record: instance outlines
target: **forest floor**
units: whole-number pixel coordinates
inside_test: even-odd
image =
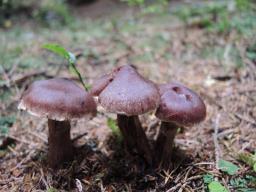
[[[0,29],[0,99],[0,132],[0,191],[79,191],[79,186],[84,191],[94,192],[101,191],[167,191],[171,192],[216,191],[252,192],[256,190],[256,110],[256,18],[255,3],[249,6],[237,3],[240,1],[206,1],[194,3],[171,3],[169,11],[164,13],[144,14],[123,5],[106,10],[103,6],[104,12],[97,9],[102,6],[97,3],[73,11],[73,21],[66,26],[46,27],[32,21],[21,20],[8,29]],[[72,123],[72,139],[84,133],[83,137],[73,140],[78,152],[73,162],[56,171],[49,169],[46,164],[47,142],[47,120],[33,117],[26,113],[17,111],[17,105],[22,93],[34,80],[55,77],[77,78],[68,71],[66,62],[57,56],[41,48],[44,43],[58,43],[77,55],[77,66],[87,84],[91,84],[96,78],[118,66],[133,63],[144,76],[158,83],[174,81],[179,81],[197,92],[207,104],[207,117],[202,123],[180,130],[175,139],[175,150],[172,169],[166,170],[144,166],[143,162],[139,157],[126,154],[122,144],[118,142],[111,120],[116,117],[111,114],[99,114],[90,121],[80,120]],[[159,122],[152,113],[140,117],[149,139],[153,142],[159,129]],[[89,16],[88,9],[93,13]]]

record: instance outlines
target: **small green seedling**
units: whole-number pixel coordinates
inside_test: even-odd
[[[79,80],[85,89],[87,92],[89,88],[89,86],[85,84],[79,71],[76,67],[75,65],[76,61],[76,56],[72,53],[68,51],[63,47],[57,44],[46,44],[42,46],[43,48],[48,50],[62,57],[68,61],[69,66],[69,70],[72,72],[76,74],[79,79]]]
[[[4,117],[0,117],[0,135],[6,135],[8,132],[9,130],[9,126],[10,128],[15,121],[16,121],[16,117],[14,116],[2,116]]]
[[[47,192],[58,192],[58,190],[56,188],[52,187],[51,187],[47,189]]]
[[[220,182],[216,181],[212,181],[208,186],[210,192],[228,192],[228,191]]]
[[[231,185],[233,189],[237,192],[255,192],[255,187],[256,177],[249,175],[245,175],[245,176],[237,178],[232,178],[229,183],[230,187]]]
[[[117,125],[115,120],[111,118],[108,118],[107,120],[107,124],[110,129],[112,130],[113,134],[117,136],[118,140],[118,141],[122,141],[122,136],[120,132],[120,130]]]
[[[241,153],[238,155],[238,159],[242,161],[251,167],[252,167],[255,172],[256,172],[256,152],[255,154],[247,153]]]
[[[221,158],[218,164],[219,169],[226,173],[230,175],[232,175],[236,174],[239,169],[239,167],[232,163],[228,161],[226,161],[222,159]]]
[[[214,176],[211,174],[207,174],[203,175],[203,180],[206,185],[207,183],[207,185],[213,181],[214,181]]]

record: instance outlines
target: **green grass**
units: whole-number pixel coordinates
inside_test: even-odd
[[[122,136],[120,130],[117,125],[116,121],[114,119],[110,118],[107,119],[107,124],[110,129],[111,129],[112,133],[116,136],[118,141],[121,142],[122,140]]]
[[[0,117],[0,135],[6,135],[8,133],[9,129],[9,126],[10,128],[15,121],[16,121],[16,117],[14,116],[4,116]]]
[[[244,35],[253,35],[253,32],[256,28],[256,23],[255,21],[256,17],[255,4],[248,0],[237,0],[232,2],[230,1],[219,1],[197,5],[187,6],[181,6],[172,12],[185,23],[188,24],[189,20],[196,18],[200,18],[198,25],[209,30],[210,32],[227,33],[231,31],[231,30],[235,30],[240,33]]]
[[[240,68],[244,66],[239,50],[233,45],[232,44],[230,45],[226,45],[226,47],[220,46],[215,46],[217,45],[211,46],[207,46],[202,49],[199,54],[199,56],[205,59],[215,59],[221,63],[223,67],[223,69],[227,70],[236,68]]]
[[[152,50],[150,51],[135,55],[132,55],[132,61],[145,62],[154,62],[155,55],[159,54],[168,59],[172,58],[172,53],[165,53],[165,49],[170,45],[172,41],[171,37],[168,33],[158,32],[151,34],[144,35],[144,31],[152,25],[161,27],[165,26],[174,20],[173,14],[184,20],[196,17],[201,17],[206,31],[213,32],[218,32],[222,34],[234,30],[241,34],[241,36],[251,36],[255,33],[256,27],[256,14],[250,6],[248,9],[248,4],[239,1],[234,10],[230,12],[227,8],[227,3],[213,2],[209,4],[203,4],[200,6],[182,6],[177,8],[171,12],[148,21],[143,19],[130,17],[125,19],[114,18],[93,20],[89,19],[76,19],[54,29],[40,25],[24,27],[20,26],[14,26],[8,32],[0,31],[0,35],[4,42],[0,47],[0,61],[5,70],[10,70],[15,63],[19,62],[19,71],[25,71],[31,69],[37,69],[46,66],[47,62],[61,64],[62,61],[51,55],[45,56],[45,52],[37,47],[45,43],[57,43],[61,44],[71,51],[80,48],[86,57],[92,56],[96,60],[102,57],[96,48],[88,46],[87,43],[93,40],[101,40],[110,39],[116,36],[114,29],[118,29],[119,33],[127,38],[136,36],[139,40],[132,46],[145,50]],[[225,47],[213,45],[204,47],[198,57],[209,58],[214,58],[224,63],[224,57]],[[238,68],[244,66],[240,54],[235,45],[230,45],[231,47],[228,53],[228,64],[227,68],[231,67]],[[109,47],[108,52],[113,53],[119,50],[124,50],[128,47],[117,41],[114,45]],[[248,49],[247,53],[248,57],[255,57],[254,52]],[[38,49],[37,52],[26,52],[33,46]],[[217,19],[215,22],[211,18],[216,14]]]
[[[37,1],[39,2],[34,1],[20,0],[7,0],[0,2],[0,12],[4,14],[0,14],[0,26],[10,27],[12,25],[12,21],[18,20],[20,16],[21,17],[24,17],[31,18],[37,22],[39,22],[43,25],[50,27],[57,27],[59,26],[68,24],[72,22],[73,18],[70,12],[68,5],[66,4],[64,0],[51,0]],[[6,25],[6,21],[9,21],[10,24]],[[5,15],[9,15],[6,18]]]

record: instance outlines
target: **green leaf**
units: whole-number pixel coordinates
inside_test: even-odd
[[[121,142],[122,138],[118,125],[117,127],[117,125],[115,120],[111,118],[108,118],[107,120],[107,124],[110,129],[112,130],[113,134],[117,136],[118,140],[120,140]]]
[[[108,118],[107,120],[107,124],[110,129],[111,129],[113,133],[115,133],[119,131],[119,129],[117,125],[115,120],[111,118]]]
[[[241,153],[239,154],[238,155],[238,159],[242,161],[248,165],[248,166],[252,167],[255,172],[256,172],[256,157],[255,153],[254,155],[250,153]]]
[[[253,169],[256,173],[256,162],[253,166]]]
[[[67,59],[69,62],[73,60],[69,58],[73,57],[72,56],[66,49],[61,46],[57,44],[46,44],[42,46],[43,48],[55,53],[56,54],[57,54],[65,59]]]
[[[7,135],[9,131],[9,127],[5,125],[1,125],[0,128],[0,134],[3,135]]]
[[[14,116],[2,116],[4,117],[0,117],[0,134],[6,135],[8,133],[9,129],[9,126],[10,128],[15,121],[16,121],[16,117]]]
[[[255,192],[255,189],[251,188],[240,188],[236,191],[239,192]]]
[[[68,51],[63,47],[57,44],[46,44],[42,46],[44,48],[62,57],[67,60],[69,64],[69,68],[70,72],[76,74],[79,79],[79,80],[83,86],[85,90],[88,90],[89,88],[89,86],[85,84],[81,75],[79,71],[76,67],[75,64],[76,60],[76,56],[72,53]]]
[[[246,52],[246,56],[251,60],[255,60],[256,58],[256,43],[252,45],[248,47],[247,46]]]
[[[207,174],[203,175],[203,180],[205,184],[208,184],[212,182],[213,180],[214,182],[214,176],[210,174]]]
[[[128,5],[132,6],[137,5],[143,5],[145,1],[146,0],[122,0],[123,2],[127,2],[128,4]]]
[[[243,178],[234,178],[230,180],[229,184],[234,188],[246,188],[247,186],[247,180]]]
[[[63,47],[57,44],[46,44],[42,46],[44,48],[64,58],[65,59],[69,61],[67,62],[74,64],[76,62],[76,58],[74,54],[68,51]]]
[[[230,175],[234,175],[239,169],[239,167],[232,163],[228,161],[223,160],[221,159],[218,164],[218,165],[221,171],[222,170],[224,172],[228,173]]]
[[[208,186],[210,192],[228,192],[228,191],[222,184],[217,181],[212,181]]]
[[[47,189],[47,192],[57,192],[59,191],[55,188],[51,187]]]

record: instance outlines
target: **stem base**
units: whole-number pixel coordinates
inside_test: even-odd
[[[171,155],[172,157],[174,139],[178,129],[178,127],[175,123],[167,122],[161,122],[160,131],[155,144],[155,162],[158,166],[166,168],[169,167],[169,166],[171,162]]]
[[[138,116],[129,116],[117,114],[117,122],[121,132],[122,133],[125,145],[129,151],[137,150],[138,153],[145,159],[147,163],[151,165],[152,163],[152,156],[149,144],[145,133],[142,127],[139,119]]]

